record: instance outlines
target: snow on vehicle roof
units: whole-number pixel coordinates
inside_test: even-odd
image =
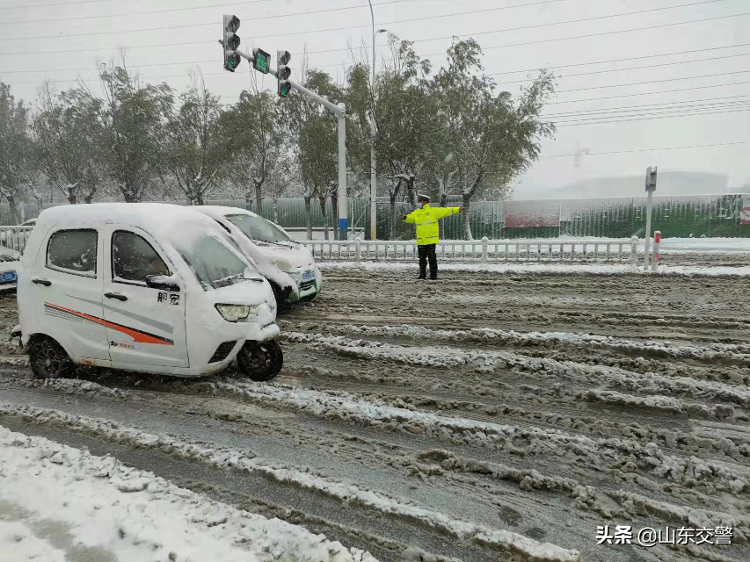
[[[72,226],[90,226],[98,224],[115,223],[126,224],[144,229],[154,235],[185,234],[188,230],[183,227],[188,223],[194,226],[203,225],[212,228],[216,227],[215,223],[203,214],[197,212],[191,208],[177,205],[158,203],[95,203],[79,205],[63,205],[52,207],[43,211],[39,216],[37,225],[42,226],[49,224]]]
[[[242,208],[236,207],[213,205],[206,206],[195,206],[194,209],[213,217],[220,216],[224,216],[234,214],[244,214],[255,217],[262,218],[260,215]]]

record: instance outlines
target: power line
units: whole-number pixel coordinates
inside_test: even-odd
[[[570,20],[521,26],[474,33],[473,35],[481,35],[510,32],[577,23],[634,15],[663,11],[706,4],[710,4],[728,1],[726,0],[701,0],[696,2],[671,6],[647,9],[608,15],[587,17]],[[476,10],[464,11],[451,14],[414,18],[385,22],[379,25],[390,25],[420,21],[448,18],[463,15],[471,15],[533,5],[534,4],[522,4]],[[319,30],[310,30],[305,33],[321,33],[360,28],[369,28],[370,24],[365,25],[349,26]],[[254,39],[270,38],[287,35],[296,35],[300,32],[291,32],[283,34],[275,34],[254,37]],[[430,38],[413,42],[430,41]],[[538,4],[545,4],[551,1],[547,0]]]
[[[684,61],[676,61],[644,66],[601,70],[590,72],[557,76],[556,78],[568,78],[592,75],[603,73],[641,70],[683,64],[704,62],[739,57],[750,56],[750,53],[737,53],[729,55]],[[77,68],[60,68],[45,70],[33,70],[29,69],[15,70],[0,70],[0,74],[37,73],[56,72],[77,72],[97,70],[91,67],[79,67]],[[187,65],[216,62],[216,58],[193,61],[184,61],[164,63],[149,63],[131,66],[131,68],[141,68],[162,66]],[[500,85],[514,84],[534,81],[534,78],[514,81],[503,81]],[[346,63],[336,63],[327,65],[317,65],[316,68],[339,66]],[[510,72],[488,73],[487,76],[496,76],[506,74]],[[32,83],[35,81],[16,81],[16,83]],[[584,64],[598,64],[596,63],[580,63]],[[549,67],[553,69],[561,67]],[[216,75],[212,73],[206,75]]]
[[[735,48],[750,47],[750,43],[738,44],[682,51],[616,59],[566,64],[546,67],[552,70],[564,68],[638,60],[658,57],[671,56],[701,52]],[[581,76],[599,73],[646,69],[677,64],[696,63],[735,57],[750,56],[750,53],[739,53],[724,56],[684,61],[676,61],[655,65],[602,70],[589,73],[572,74],[560,76],[562,78]],[[95,70],[91,67],[78,67],[76,68],[58,68],[43,70],[24,69],[20,70],[0,70],[0,74],[59,72],[75,72]],[[159,66],[186,65],[216,62],[216,58],[199,60],[158,63],[149,63],[138,65],[134,65],[130,68],[154,67]],[[525,72],[533,72],[545,67],[541,66],[536,68],[530,69],[492,73],[487,76],[497,76]],[[338,67],[347,64],[344,62],[330,64],[316,65],[315,68]],[[509,84],[525,82],[529,80],[503,82],[503,84]],[[18,83],[30,83],[34,81],[23,81]]]
[[[99,52],[99,50],[91,47],[84,47],[86,48],[64,49],[58,49],[42,51],[0,51],[0,55],[18,55],[41,54],[54,54],[65,53],[88,52]],[[184,41],[182,42],[158,43],[144,44],[140,45],[122,46],[119,48],[126,50],[166,47],[204,44],[208,44],[209,41],[202,42],[190,41]],[[210,41],[210,43],[215,44],[215,41]]]
[[[719,101],[722,100],[728,100],[740,98],[750,98],[750,94],[728,96],[709,98],[705,98],[697,100],[690,100],[678,102],[670,102],[651,104],[645,104],[630,106],[623,106],[611,108],[606,108],[599,110],[581,110],[570,112],[565,112],[549,114],[541,114],[546,118],[551,118],[594,114],[631,110],[638,110],[648,108],[663,108],[667,106],[682,105],[688,104],[690,105],[704,102],[731,103]]]
[[[741,109],[719,110],[710,112],[678,114],[661,116],[639,117],[626,119],[605,121],[585,122],[581,121],[562,124],[556,127],[561,128],[595,125],[605,125],[614,124],[647,120],[648,121],[667,119],[678,118],[702,116],[706,116],[733,113],[738,113],[750,111],[750,107],[746,109]]]
[[[555,76],[558,79],[593,75],[605,73],[648,69],[664,67],[682,64],[696,63],[720,60],[737,57],[750,56],[750,53],[739,53],[737,54],[725,55],[721,56],[683,61],[674,61],[666,63],[662,63],[653,65],[630,67],[609,69],[580,73]],[[536,79],[523,79],[525,80],[503,81],[502,84],[515,84],[533,81]],[[494,76],[507,73],[492,73],[487,76]]]
[[[619,84],[570,89],[557,90],[557,93],[563,93],[613,88],[640,85],[678,81],[703,78],[716,77],[746,73],[750,73],[750,69],[743,71],[734,71],[730,72],[709,74],[665,79],[644,81]]]
[[[470,10],[456,13],[407,19],[388,22],[383,22],[382,25],[386,25],[451,17],[498,11],[507,9],[562,2],[571,0],[541,0],[536,2],[524,4],[520,4],[475,10]],[[193,27],[202,27],[216,25],[212,22],[208,23],[185,24],[139,29],[115,31],[102,31],[60,35],[56,35],[55,38],[76,37],[98,35],[130,33],[184,28]],[[315,30],[305,30],[304,33],[324,33],[359,28],[369,28],[370,24],[364,25],[348,26]],[[293,31],[295,32],[279,33],[268,35],[254,36],[253,39],[257,39],[277,37],[289,35],[297,35],[301,33],[300,31]],[[707,3],[722,2],[728,0],[703,0],[697,4]],[[20,37],[1,39],[2,40],[13,40],[20,39]],[[304,12],[307,14],[316,12]],[[369,6],[365,4],[362,6]]]
[[[624,150],[601,152],[595,152],[587,153],[586,156],[612,155],[659,151],[687,150],[731,146],[746,144],[750,144],[750,141],[736,141],[738,142],[719,143],[715,144],[697,145],[670,147],[648,148]],[[574,153],[570,154],[565,154],[543,155],[539,158],[577,157],[578,153]]]
[[[70,2],[58,3],[28,4],[21,6],[5,7],[1,8],[4,12],[5,10],[26,9],[36,7],[54,7],[70,5],[90,4],[107,2],[111,2],[113,0],[81,0]]]
[[[600,20],[669,10],[728,1],[726,0],[699,0],[701,1],[671,6],[654,8],[601,16],[595,16],[564,21],[530,25],[476,33],[472,35],[480,35],[532,29],[537,28]],[[564,1],[565,0],[543,0],[539,2],[474,10],[431,16],[384,22],[380,25],[391,25],[421,21],[456,17],[462,15],[472,15],[491,12],[513,8]],[[128,30],[114,30],[55,35],[56,39],[63,38],[143,32],[211,26],[216,24],[212,22],[208,23],[184,24]],[[328,32],[370,27],[370,23],[365,25],[348,26],[315,30],[304,30],[305,34]],[[291,35],[300,35],[300,31],[254,36],[253,39],[273,38]],[[1,38],[0,41],[15,41],[24,37]]]
[[[750,12],[744,13],[710,17],[679,22],[660,24],[620,30],[615,30],[567,37],[542,39],[518,43],[507,44],[487,47],[482,47],[483,51],[494,49],[500,49],[544,43],[552,42],[573,40],[611,35],[627,33],[638,31],[650,30],[667,27],[672,27],[740,17],[749,16]],[[426,39],[419,39],[412,41],[413,43],[428,42],[449,39],[456,37],[471,37],[484,34],[495,33],[492,31],[437,37]],[[329,49],[317,51],[309,51],[308,54],[320,54],[336,52],[348,51],[350,48],[339,48],[337,49]],[[440,56],[444,55],[444,52],[423,55],[423,57]]]
[[[530,45],[548,42],[564,41],[649,30],[667,27],[679,26],[750,15],[750,13],[736,14],[691,20],[681,22],[669,23],[619,30],[560,38],[546,39],[487,47],[482,50],[498,49]],[[49,54],[87,52],[93,51],[89,46],[85,48],[65,49],[58,49],[42,51],[0,51],[0,55],[10,55],[17,54],[26,56],[33,54]],[[188,41],[181,42],[153,43],[121,47],[127,50],[181,46],[202,44],[204,42]],[[493,32],[478,32],[453,36],[447,36],[413,40],[413,42],[428,42],[449,39],[456,37],[469,37]],[[347,48],[328,49],[316,51],[309,51],[305,54],[322,54],[347,51],[351,49]],[[424,57],[443,56],[445,52],[425,54]],[[320,67],[333,65],[316,65]],[[732,46],[715,48],[731,48]],[[641,57],[634,57],[633,60]]]
[[[624,118],[643,117],[658,115],[679,115],[683,114],[688,115],[698,115],[716,110],[724,110],[750,108],[750,100],[745,100],[720,104],[708,105],[708,104],[689,107],[653,108],[649,110],[633,112],[630,113],[594,115],[589,116],[585,114],[565,117],[560,120],[552,120],[557,124],[604,121]]]
[[[572,103],[577,103],[591,101],[598,101],[610,99],[615,99],[651,95],[656,95],[666,93],[670,93],[690,91],[706,89],[750,84],[750,81],[743,81],[741,82],[729,83],[705,86],[677,89],[648,92],[644,92],[631,94],[627,94],[594,98],[588,98],[576,100],[554,102],[550,102],[546,105],[554,105]]]
[[[725,49],[746,47],[750,46],[750,43],[737,44],[682,51],[675,51],[667,53],[655,54],[624,58],[566,64],[567,65],[558,65],[542,66],[530,69],[500,72],[491,74],[492,76],[528,72],[534,72],[544,68],[557,69],[591,65],[606,64],[661,57],[672,56]]]
[[[70,20],[103,19],[127,16],[141,16],[176,12],[200,10],[216,7],[228,6],[227,2],[223,2],[218,4],[212,4],[193,7],[187,7],[157,10],[142,12],[127,12],[116,14],[97,15],[85,16],[55,17],[41,19],[17,20],[15,21],[11,20],[0,22],[0,25],[14,25],[28,23],[37,24],[41,22],[54,21],[54,22]],[[359,4],[354,6],[321,9],[302,12],[292,12],[278,15],[255,17],[251,18],[253,22],[261,20],[284,18],[292,16],[307,15],[322,13],[343,11],[361,8],[370,6],[367,4]],[[390,0],[372,5],[373,7],[410,2],[415,0]],[[268,2],[270,0],[253,0],[244,4],[252,4]],[[569,0],[547,0],[551,2],[571,1]],[[215,25],[214,24],[201,24],[199,25]]]

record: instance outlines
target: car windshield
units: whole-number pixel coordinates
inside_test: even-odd
[[[206,291],[244,282],[248,280],[245,276],[245,272],[250,266],[239,258],[221,242],[214,237],[206,235],[195,240],[188,246],[179,248],[180,253],[197,278],[202,287]]]
[[[244,214],[226,215],[226,217],[229,221],[242,230],[245,235],[253,241],[257,241],[273,243],[288,243],[293,241],[283,230],[273,223],[263,218]]]

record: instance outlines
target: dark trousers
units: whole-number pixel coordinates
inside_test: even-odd
[[[436,248],[436,244],[429,244],[425,245],[419,245],[418,250],[420,273],[420,278],[426,278],[427,263],[429,259],[430,275],[430,279],[436,279],[438,271],[436,254],[435,250]]]

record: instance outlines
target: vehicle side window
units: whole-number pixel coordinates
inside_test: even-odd
[[[97,260],[98,234],[96,230],[90,229],[83,229],[79,230],[59,230],[51,236],[48,243],[46,265],[51,268],[64,270],[68,272],[92,276],[96,276]]]
[[[167,266],[151,245],[143,237],[128,231],[114,231],[112,238],[112,270],[113,278],[127,281],[146,282],[147,277],[153,275],[160,275],[169,276],[170,272]]]

